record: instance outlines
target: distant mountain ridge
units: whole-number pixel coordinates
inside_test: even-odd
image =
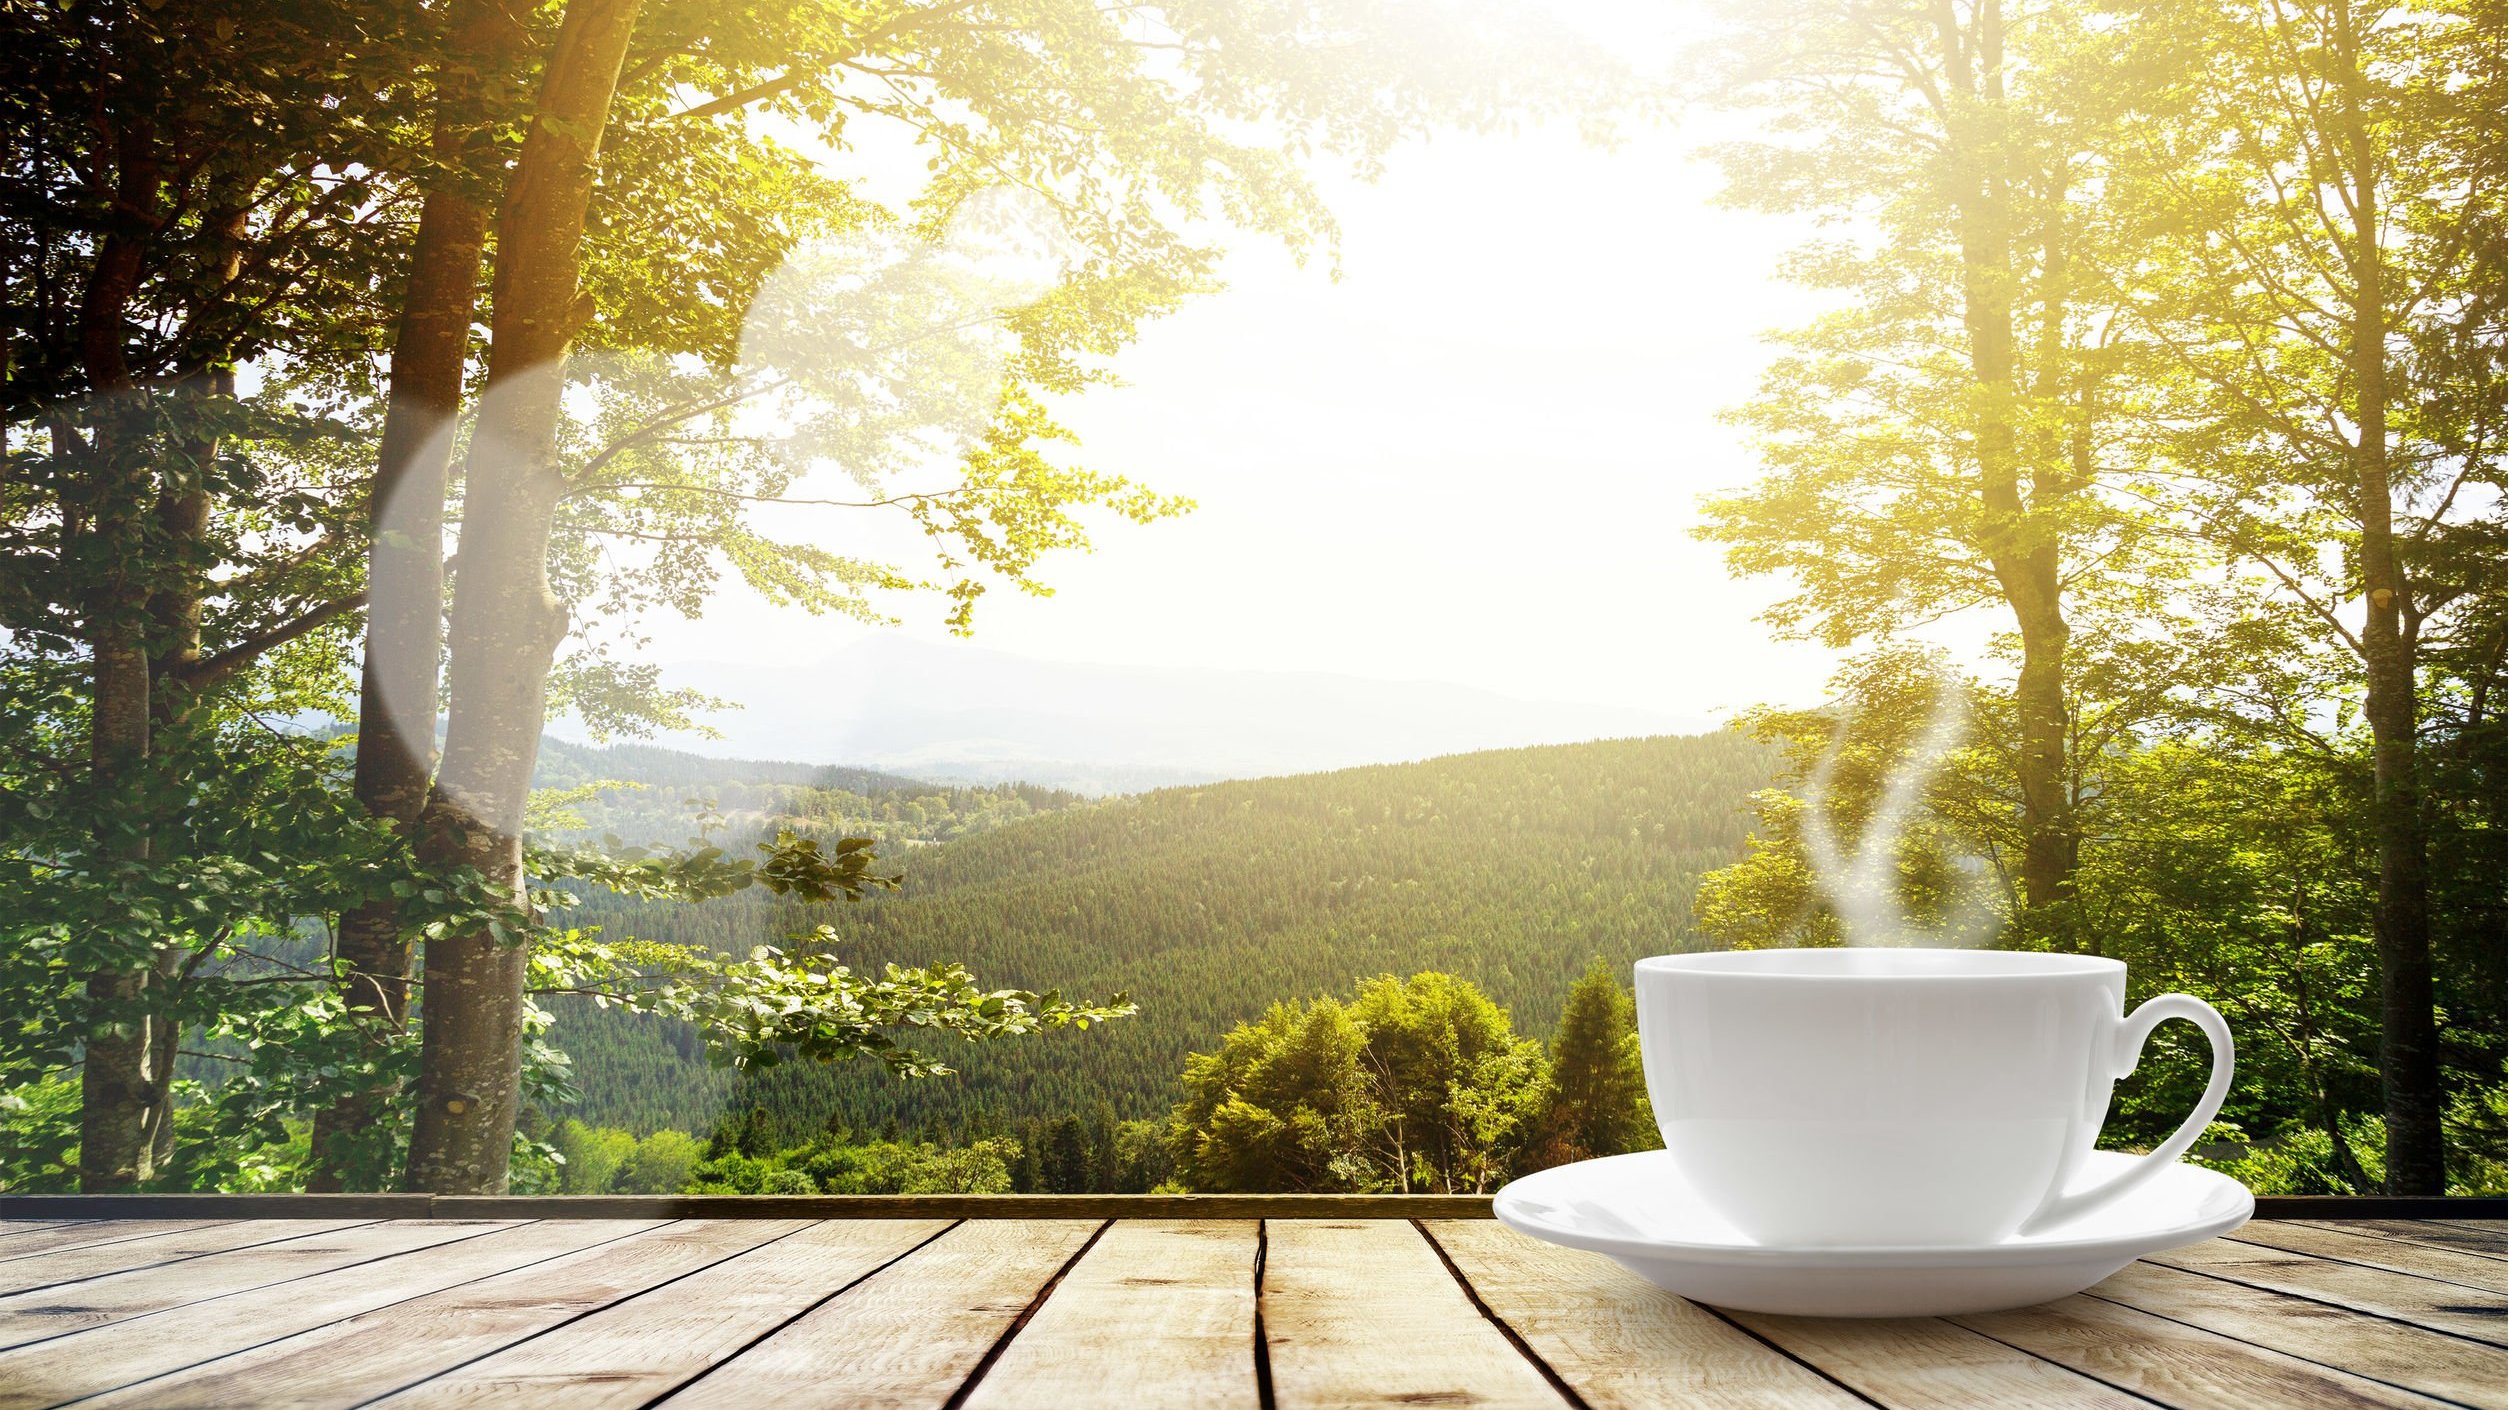
[[[662,746],[631,742],[592,745],[544,735],[535,771],[534,787],[562,789],[605,780],[662,787],[687,787],[730,781],[757,784],[785,784],[868,793],[922,789],[937,781],[851,766],[759,759],[725,758]]]
[[[673,668],[671,680],[741,704],[705,717],[721,737],[670,736],[660,742],[704,753],[847,764],[948,782],[1027,782],[1101,795],[1232,778],[1306,773],[1490,749],[1694,731],[1714,722],[1664,712],[1519,698],[1457,685],[1324,674],[1110,666],[1038,660],[980,648],[885,635],[867,638],[819,662],[803,665],[699,664]]]

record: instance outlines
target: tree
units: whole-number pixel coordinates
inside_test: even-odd
[[[1171,226],[1215,198],[1239,218],[1302,244],[1322,223],[1306,181],[1272,152],[1225,136],[1228,125],[1258,115],[1305,143],[1371,155],[1455,93],[1456,69],[1395,63],[1417,40],[1368,7],[1241,11],[1235,7],[1174,6],[1150,17],[1061,0],[1037,0],[979,20],[962,4],[907,6],[874,18],[807,8],[718,17],[677,10],[655,15],[656,56],[636,72],[670,87],[746,79],[762,69],[759,40],[788,42],[779,74],[680,112],[688,119],[735,112],[755,103],[823,124],[836,139],[857,110],[905,121],[938,151],[922,214],[944,220],[976,189],[1010,180],[1047,196],[1088,255],[1064,300],[1046,300],[1022,330],[1034,352],[1023,371],[1041,383],[1082,381],[1070,355],[1110,352],[1145,314],[1206,281],[1209,254],[1178,239]],[[489,360],[464,488],[464,529],[450,625],[449,710],[442,762],[420,822],[419,857],[431,867],[472,869],[521,902],[520,820],[568,613],[550,586],[551,552],[569,481],[560,464],[559,429],[570,349],[600,310],[584,280],[598,156],[640,28],[638,0],[570,0],[542,70],[540,91],[499,212]],[[429,939],[418,1117],[408,1179],[412,1188],[473,1192],[501,1189],[511,1140],[524,1009],[518,948],[494,924],[447,930]],[[1006,393],[994,427],[968,457],[979,477],[1015,481],[1047,471],[1029,443],[1053,430],[1028,398]],[[927,527],[986,566],[1016,566],[1017,525],[990,524],[945,502],[917,511]],[[1461,86],[1470,103],[1486,96],[1474,73]],[[835,567],[823,557],[796,556],[819,574]]]
[[[1759,822],[1742,860],[1703,879],[1694,911],[1702,934],[1732,948],[1845,944],[1972,944],[1991,937],[2019,913],[2019,878],[2009,860],[2020,848],[2008,714],[1997,715],[1995,693],[1956,673],[1936,654],[1904,645],[1879,648],[1847,662],[1833,679],[1831,702],[1812,710],[1757,709],[1744,716],[1741,727],[1784,751],[1778,786],[1753,795]],[[2067,714],[2093,716],[2077,698]],[[2090,775],[2079,761],[2070,770],[2078,780]]]
[[[2260,592],[2284,595],[2354,660],[2373,764],[2367,811],[2375,840],[2387,1184],[2394,1193],[2436,1193],[2445,1186],[2443,1055],[2436,1011],[2424,707],[2430,652],[2487,642],[2485,600],[2498,592],[2497,435],[2503,408],[2490,303],[2501,209],[2481,133],[2500,77],[2493,34],[2471,15],[2332,0],[2264,0],[2151,9],[2132,30],[2137,60],[2169,80],[2120,150],[2119,184],[2154,232],[2138,318],[2171,372],[2154,407],[2178,528],[2213,544]]]
[[[1169,1123],[1178,1171],[1189,1188],[1226,1192],[1341,1190],[1370,1187],[1370,1178],[1358,1153],[1383,1118],[1359,1073],[1360,1055],[1368,1037],[1346,1007],[1329,998],[1309,1004],[1274,1002],[1261,1019],[1232,1028],[1215,1053],[1190,1055],[1183,1076],[1185,1095]]]
[[[1797,0],[1734,7],[1727,26],[1702,45],[1701,93],[1766,117],[1772,137],[1721,148],[1729,201],[1765,211],[1815,213],[1859,232],[1804,248],[1787,267],[1797,282],[1846,296],[1840,308],[1792,334],[1757,397],[1736,412],[1770,473],[1754,486],[1710,500],[1703,535],[1723,541],[1737,571],[1790,574],[1798,588],[1770,614],[1778,626],[1839,646],[1878,640],[1980,604],[2006,613],[2018,647],[2012,698],[2021,829],[2020,888],[2034,926],[2061,937],[2081,840],[2069,765],[2066,597],[2085,588],[2084,574],[2113,571],[2135,535],[2099,494],[2111,454],[2108,329],[2117,295],[2094,277],[2114,238],[2100,199],[2101,136],[2115,103],[2089,11],[2061,3],[1871,4]]]
[[[610,1186],[612,1192],[627,1194],[677,1194],[685,1190],[704,1151],[704,1145],[686,1132],[663,1129],[641,1139],[622,1160]]]
[[[176,861],[164,809],[182,797],[177,767],[196,715],[254,679],[269,657],[325,639],[360,602],[344,568],[337,502],[265,452],[308,427],[300,408],[240,403],[235,369],[282,347],[298,368],[351,369],[373,329],[372,287],[393,246],[369,233],[395,210],[359,173],[396,131],[402,8],[311,4],[284,13],[209,3],[19,7],[0,26],[15,63],[4,100],[16,194],[5,220],[11,337],[6,400],[9,425],[36,431],[30,444],[11,436],[5,602],[17,661],[83,660],[87,674],[78,699],[90,786],[78,804],[95,821],[80,851],[134,887]],[[176,1031],[167,1009],[172,980],[215,945],[215,929],[189,933],[142,903],[86,945],[93,967],[65,1020],[83,1036],[81,1178],[93,1190],[129,1189],[169,1155]]]
[[[558,1124],[551,1143],[563,1160],[560,1176],[560,1192],[567,1194],[603,1194],[611,1191],[613,1181],[639,1144],[631,1132],[610,1128],[595,1128],[570,1118]]]
[[[1647,1094],[1638,1045],[1633,995],[1599,958],[1571,988],[1549,1051],[1549,1077],[1537,1164],[1550,1165],[1658,1147],[1660,1143]]]
[[[1077,1115],[1067,1115],[1046,1127],[1041,1152],[1043,1189],[1050,1193],[1087,1193],[1095,1187],[1093,1165],[1085,1127]]]
[[[423,191],[389,354],[374,472],[360,518],[367,551],[365,643],[361,654],[354,792],[365,810],[406,839],[414,834],[433,772],[445,578],[444,503],[458,414],[472,355],[472,326],[501,157],[496,132],[519,104],[504,89],[530,37],[513,15],[488,0],[464,0],[445,15],[446,38],[424,81],[432,108],[417,186]],[[362,1066],[384,1073],[371,1086],[355,1081],[313,1122],[311,1190],[340,1190],[364,1162],[341,1148],[371,1137],[399,1085],[389,1053],[406,1028],[413,950],[394,898],[387,894],[339,917],[337,949],[343,1003],[364,1034]]]
[[[1480,1192],[1503,1178],[1534,1117],[1548,1075],[1538,1043],[1515,1038],[1509,1017],[1470,983],[1435,971],[1402,980],[1386,975],[1362,984],[1353,1003],[1275,1004],[1260,1023],[1241,1025],[1225,1037],[1218,1053],[1191,1055],[1185,1074],[1186,1099],[1173,1112],[1170,1138],[1181,1176],[1192,1188],[1233,1191],[1317,1189]]]

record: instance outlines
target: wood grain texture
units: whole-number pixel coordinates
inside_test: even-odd
[[[2508,1410],[2508,1350],[2194,1273],[2138,1262],[2091,1290],[2092,1295],[2308,1360],[2485,1410]]]
[[[800,1224],[763,1221],[676,1222],[338,1320],[82,1403],[93,1410],[176,1410],[191,1406],[250,1405],[259,1410],[344,1410],[709,1266],[798,1229]]]
[[[0,1348],[8,1348],[112,1324],[246,1291],[280,1284],[418,1250],[488,1235],[513,1226],[506,1222],[413,1221],[366,1225],[203,1257],[181,1265],[179,1277],[143,1269],[87,1280],[70,1289],[41,1290],[0,1297]]]
[[[0,1260],[0,1295],[59,1285],[137,1269],[156,1267],[208,1255],[353,1227],[365,1221],[252,1220],[191,1225],[166,1232]]]
[[[1943,1321],[1812,1321],[1720,1312],[1667,1296],[1607,1260],[1531,1242],[1489,1221],[1014,1220],[382,1222],[332,1221],[103,1221],[0,1227],[0,1410],[92,1397],[97,1410],[149,1407],[500,1407],[862,1407],[1204,1406],[1242,1410],[1258,1405],[1256,1325],[1277,1406],[1820,1407],[2173,1406],[2409,1407],[2440,1404],[2508,1410],[2508,1225],[2465,1221],[2271,1222],[2134,1265],[2087,1294],[2033,1309]]]
[[[2383,1238],[2374,1234],[2296,1224],[2251,1224],[2228,1237],[2239,1242],[2446,1281],[2508,1295],[2508,1259]]]
[[[681,1279],[656,1295],[632,1298],[415,1385],[376,1403],[380,1410],[528,1410],[560,1403],[568,1410],[631,1410],[670,1392],[830,1296],[949,1227],[946,1221],[883,1221],[818,1222]]]
[[[2065,1410],[2150,1410],[2149,1402],[2009,1345],[1941,1320],[1864,1320],[1791,1318],[1728,1311],[1722,1315],[1878,1404],[1897,1410],[2008,1410],[2012,1407],[2061,1407]]]
[[[2370,1234],[2402,1242],[2449,1249],[2508,1261],[2508,1240],[2476,1229],[2466,1228],[2449,1221],[2374,1220],[2351,1222],[2309,1221],[2311,1227]]]
[[[966,1410],[1058,1410],[1094,1402],[1119,1385],[1124,1405],[1142,1410],[1257,1410],[1259,1399],[1254,1352],[1259,1225],[1251,1221],[1141,1221],[1114,1223],[1055,1288],[965,1401]]]
[[[54,1251],[76,1249],[204,1227],[212,1221],[198,1220],[139,1220],[134,1219],[34,1224],[17,1231],[14,1237],[0,1243],[0,1260],[12,1261]],[[7,1261],[0,1261],[0,1274],[7,1271]]]
[[[1044,1288],[1104,1225],[1099,1221],[967,1222],[801,1317],[663,1401],[672,1410],[936,1410],[945,1405]]]
[[[1674,1405],[1705,1410],[1777,1407],[1825,1410],[1864,1405],[1863,1401],[1720,1317],[1656,1287],[1603,1256],[1549,1245],[1492,1222],[1443,1221],[1426,1226],[1430,1239],[1444,1251],[1486,1307],[1506,1324],[1594,1410]]]
[[[279,1288],[245,1290],[0,1352],[0,1410],[27,1410],[123,1387],[391,1304],[552,1258],[651,1227],[642,1223],[545,1221],[504,1228],[290,1281]],[[125,1276],[175,1281],[195,1263]]]
[[[429,1218],[434,1196],[423,1194],[345,1193],[339,1194],[292,1194],[155,1193],[145,1194],[89,1195],[73,1194],[0,1195],[0,1217],[43,1220],[150,1218],[154,1219],[283,1218],[332,1219]]]
[[[2150,1256],[2149,1261],[2305,1297],[2496,1344],[2508,1345],[2508,1296],[2479,1288],[2242,1242],[2214,1241]]]
[[[2443,1402],[2109,1301],[2078,1295],[2035,1308],[1952,1319],[1957,1324],[2178,1410],[2255,1410],[2259,1406],[2295,1410],[2423,1410]]]
[[[1268,1221],[1262,1311],[1275,1403],[1281,1409],[1461,1405],[1549,1410],[1569,1402],[1472,1302],[1422,1233],[1407,1221],[1284,1221]]]

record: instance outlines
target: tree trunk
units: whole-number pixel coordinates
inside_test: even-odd
[[[125,347],[127,306],[138,286],[143,254],[139,243],[118,234],[105,238],[80,308],[82,361],[99,404],[83,454],[89,459],[89,515],[84,533],[98,544],[104,569],[84,604],[92,673],[90,768],[99,806],[96,831],[99,856],[116,862],[145,862],[150,843],[144,818],[129,805],[148,757],[152,719],[148,592],[141,565],[146,478],[143,459],[129,434],[143,418],[106,400],[133,394]],[[88,1193],[129,1191],[152,1174],[149,1033],[143,1005],[151,971],[147,956],[134,954],[127,963],[97,970],[87,977],[86,994],[103,1025],[85,1038],[81,1073],[80,1189]],[[140,198],[137,211],[155,207],[155,184],[145,133],[124,136],[123,191]]]
[[[211,512],[210,498],[200,473],[217,455],[217,440],[206,436],[180,447],[175,481],[164,486],[157,513],[157,530],[167,562],[168,578],[152,596],[149,611],[155,637],[150,670],[152,686],[150,752],[159,751],[188,711],[188,695],[177,682],[181,671],[201,659],[203,610],[207,579],[202,561]],[[182,1025],[171,1017],[182,965],[178,947],[161,945],[145,987],[149,998],[143,1065],[148,1077],[143,1133],[150,1149],[149,1168],[162,1171],[172,1159],[174,1135],[172,1090]],[[230,370],[214,369],[195,380],[206,395],[232,397],[235,383]],[[169,859],[162,839],[151,837],[151,859],[161,864]]]
[[[213,507],[208,475],[221,445],[213,425],[180,431],[164,457],[155,521],[157,572],[149,602],[151,701],[150,768],[162,777],[169,766],[160,756],[190,714],[194,696],[185,679],[203,658],[203,611],[210,588],[208,539]],[[173,1086],[182,1027],[175,1015],[181,988],[190,974],[181,949],[169,939],[158,948],[147,984],[149,999],[144,1067],[148,1075],[146,1130],[152,1170],[165,1170],[174,1155]],[[191,353],[172,390],[178,426],[207,407],[233,404],[237,380],[228,349],[206,348]],[[214,211],[208,223],[222,252],[212,269],[219,287],[231,283],[240,271],[248,218],[237,183],[230,178],[213,183]],[[151,836],[151,860],[161,866],[174,859],[165,836]]]
[[[2336,7],[2336,40],[2343,50],[2345,101],[2339,118],[2352,191],[2350,261],[2354,283],[2348,351],[2355,385],[2356,475],[2360,585],[2366,601],[2361,643],[2373,753],[2372,827],[2380,876],[2374,930],[2381,974],[2380,1057],[2387,1137],[2387,1189],[2390,1194],[2435,1195],[2445,1191],[2442,1085],[2431,951],[2427,843],[2421,809],[2417,747],[2417,646],[2404,621],[2409,589],[2394,543],[2389,441],[2387,336],[2379,223],[2380,179],[2366,106],[2358,36],[2348,2]]]
[[[444,505],[454,424],[459,408],[490,217],[465,184],[468,138],[485,76],[511,63],[524,35],[491,6],[474,5],[468,19],[459,19],[446,72],[439,76],[432,150],[441,168],[423,202],[391,358],[389,394],[369,507],[368,603],[354,785],[356,797],[369,814],[414,838],[433,770],[435,706],[443,638]],[[382,897],[341,916],[337,942],[343,1001],[360,1026],[368,1059],[379,1059],[407,1020],[412,952],[396,901]],[[355,1146],[379,1129],[399,1084],[389,1081],[345,1094],[314,1118],[310,1190],[326,1193],[381,1181],[377,1162],[356,1160]]]
[[[499,223],[489,373],[468,464],[463,532],[450,633],[450,709],[442,764],[421,818],[421,858],[436,866],[476,865],[520,908],[525,899],[519,832],[545,714],[546,677],[568,622],[546,576],[554,514],[565,486],[554,455],[567,348],[587,313],[578,286],[581,241],[601,137],[640,0],[574,0],[568,5]],[[419,1099],[407,1183],[415,1192],[494,1193],[505,1189],[518,1103],[525,948],[483,926],[428,941]]]
[[[2017,281],[2004,125],[2003,29],[1999,3],[1983,0],[1974,11],[1973,32],[1963,40],[1950,7],[1943,6],[1938,39],[1957,99],[1950,133],[1957,158],[1975,167],[1962,184],[1957,216],[1962,262],[1963,316],[1976,388],[1975,452],[1978,460],[1983,549],[2021,637],[2022,661],[2014,695],[2020,743],[2016,763],[2023,826],[2022,897],[2031,913],[2045,913],[2070,896],[2079,838],[2070,803],[2066,658],[2070,629],[2062,614],[2059,541],[2030,501],[2060,488],[2066,472],[2049,467],[2024,499],[2022,446],[2017,428],[2021,387],[2014,323]]]

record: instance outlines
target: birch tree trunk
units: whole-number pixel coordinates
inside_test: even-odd
[[[468,463],[460,560],[450,626],[449,715],[443,758],[421,818],[420,855],[432,865],[477,867],[520,907],[526,900],[519,833],[545,714],[546,679],[568,620],[547,579],[547,557],[555,512],[565,487],[554,453],[567,349],[588,313],[578,285],[580,250],[599,145],[640,0],[572,0],[565,13],[498,226],[489,372]],[[505,1188],[518,1105],[525,948],[484,926],[430,940],[425,948],[421,1076],[407,1184],[414,1192],[495,1193]]]
[[[514,61],[525,35],[493,5],[473,4],[456,14],[456,37],[438,85],[431,146],[441,169],[423,201],[390,363],[390,387],[369,509],[368,600],[354,783],[355,796],[369,814],[414,837],[435,763],[434,719],[444,634],[444,508],[454,423],[459,411],[490,216],[467,183],[468,138],[487,79]],[[341,916],[338,933],[343,999],[365,1034],[368,1057],[380,1056],[387,1033],[406,1024],[413,954],[396,901],[375,900]],[[310,1190],[327,1193],[351,1187],[346,1146],[373,1128],[399,1091],[395,1082],[347,1093],[314,1119]]]

